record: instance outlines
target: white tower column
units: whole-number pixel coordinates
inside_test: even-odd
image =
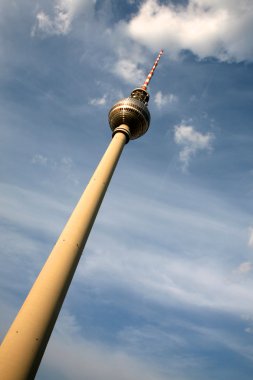
[[[110,144],[67,223],[32,288],[3,341],[0,350],[0,378],[4,380],[32,380],[36,374],[49,339],[83,250],[91,229],[112,176],[125,144],[129,138],[129,129],[127,125],[120,125]]]
[[[162,49],[155,62],[142,87],[134,89],[130,96],[115,103],[109,112],[109,123],[113,134],[113,138],[109,146],[61,234],[48,259],[41,271],[17,316],[10,328],[0,348],[0,378],[4,380],[32,380],[35,376],[62,305],[98,211],[124,146],[128,141],[139,138],[148,131],[150,120],[150,114],[147,106],[149,97],[146,89],[163,52]]]

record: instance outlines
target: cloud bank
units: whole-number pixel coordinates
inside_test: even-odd
[[[247,0],[235,1],[223,0],[219,1],[215,0],[189,0],[188,4],[184,6],[170,3],[167,5],[161,4],[156,0],[147,0],[141,6],[137,15],[133,16],[128,25],[128,32],[132,39],[154,50],[161,46],[165,48],[169,53],[171,57],[177,58],[182,50],[190,50],[201,59],[212,56],[222,61],[253,61],[253,48],[251,38],[253,31],[253,3]]]

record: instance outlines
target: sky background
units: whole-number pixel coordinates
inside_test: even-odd
[[[2,339],[111,139],[107,118],[110,107],[120,98],[127,97],[134,88],[142,84],[161,47],[165,51],[149,87],[151,123],[148,133],[139,140],[131,141],[125,148],[101,208],[65,301],[36,378],[40,380],[52,379],[123,380],[242,380],[251,380],[253,375],[253,136],[252,128],[253,108],[253,2],[249,0],[184,0],[178,1],[54,0],[28,1],[0,0],[0,223],[1,237],[0,270],[0,334]]]

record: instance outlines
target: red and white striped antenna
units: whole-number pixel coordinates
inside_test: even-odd
[[[165,50],[161,49],[155,61],[153,66],[146,79],[144,83],[141,87],[142,89],[146,91],[147,89],[147,87],[152,77],[157,66],[160,59],[164,52],[164,51]]]

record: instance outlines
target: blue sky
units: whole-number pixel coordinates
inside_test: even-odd
[[[253,2],[245,0],[135,1],[94,1],[80,0],[28,1],[0,0],[0,171],[1,254],[0,259],[0,333],[3,337],[112,137],[107,122],[108,111],[115,101],[130,94],[132,89],[142,84],[162,46],[165,50],[149,89],[150,97],[151,126],[147,134],[126,146],[106,195],[37,375],[37,379],[148,380],[252,379],[253,367],[253,276],[253,155],[252,110],[253,92]]]

